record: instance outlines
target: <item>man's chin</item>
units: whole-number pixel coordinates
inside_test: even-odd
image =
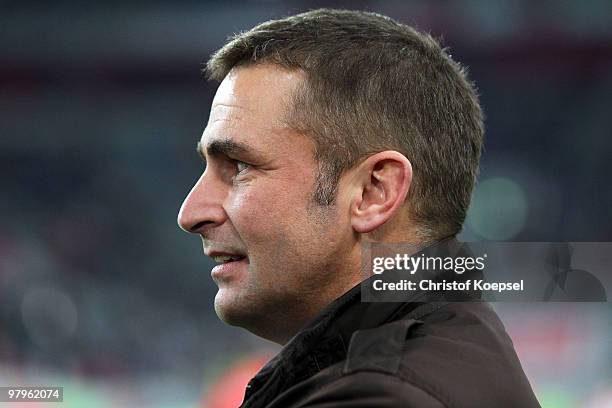
[[[215,297],[214,306],[215,311],[218,317],[225,323],[233,326],[244,327],[248,326],[248,322],[252,319],[253,310],[250,311],[246,301],[239,302],[239,297],[227,290],[220,289]]]

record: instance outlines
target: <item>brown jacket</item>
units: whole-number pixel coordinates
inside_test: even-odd
[[[270,408],[308,407],[315,408],[406,407],[410,408],[493,407],[536,407],[540,406],[523,371],[510,339],[497,315],[487,303],[478,301],[448,302],[442,296],[434,302],[413,302],[397,303],[381,302],[363,303],[358,285],[334,302],[288,343],[251,381],[247,387],[243,408],[265,407]]]

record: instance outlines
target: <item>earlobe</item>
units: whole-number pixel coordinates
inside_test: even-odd
[[[351,213],[351,221],[354,230],[359,233],[368,233],[374,231],[392,218],[404,203],[412,180],[412,166],[406,157],[397,151],[384,151],[371,156],[360,165],[356,170],[359,174],[357,176],[356,195]]]

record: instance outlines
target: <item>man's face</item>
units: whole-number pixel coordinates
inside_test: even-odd
[[[233,69],[221,84],[213,101],[209,121],[198,146],[207,163],[206,169],[184,202],[179,214],[179,224],[184,230],[201,234],[205,253],[221,263],[212,270],[212,276],[219,289],[214,301],[217,314],[226,322],[244,327],[260,335],[271,337],[264,326],[269,322],[283,330],[296,330],[324,304],[332,300],[340,285],[346,290],[355,282],[343,281],[343,270],[355,269],[348,259],[354,244],[347,211],[343,211],[341,197],[333,207],[319,207],[312,200],[317,167],[313,155],[314,144],[309,138],[290,129],[283,123],[285,109],[296,86],[302,79],[299,73],[286,71],[268,64]]]

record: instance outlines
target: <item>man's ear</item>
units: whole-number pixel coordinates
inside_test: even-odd
[[[410,161],[402,154],[396,151],[383,151],[369,157],[356,167],[353,181],[353,194],[350,211],[352,228],[358,233],[368,233],[378,228],[393,217],[404,202],[412,181],[412,167]]]

